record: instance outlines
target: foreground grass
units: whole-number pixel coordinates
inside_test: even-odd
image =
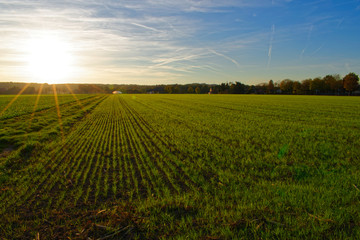
[[[46,127],[29,129],[27,122],[31,113],[8,119],[2,123],[2,129],[7,129],[0,136],[4,149],[12,144],[13,150],[1,156],[0,165],[1,171],[0,213],[3,217],[0,226],[0,235],[6,238],[61,238],[82,239],[87,237],[108,239],[129,238],[137,239],[178,238],[203,239],[266,238],[272,239],[307,238],[317,239],[330,238],[337,239],[360,238],[360,218],[359,214],[360,186],[359,164],[360,148],[360,137],[359,99],[342,97],[281,96],[185,95],[124,95],[82,99],[82,108],[75,102],[61,107],[63,130],[61,135],[56,112],[50,108],[34,116],[33,122],[50,122]]]

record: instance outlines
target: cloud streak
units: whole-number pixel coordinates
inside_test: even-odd
[[[311,35],[313,30],[313,26],[312,24],[309,28],[307,36],[307,38],[305,46],[302,50],[300,56],[300,60],[304,59],[303,58],[303,56],[310,43]]]
[[[218,52],[212,49],[208,49],[210,52],[216,55],[224,58],[230,61],[236,66],[239,68],[241,68],[240,64],[234,59],[224,54]]]
[[[272,51],[273,43],[275,32],[275,25],[273,24],[271,28],[271,33],[269,42],[268,57],[267,69],[269,69],[271,63],[272,55]]]
[[[135,23],[131,23],[131,24],[145,29],[157,32],[163,32],[155,28],[143,25],[144,24]]]

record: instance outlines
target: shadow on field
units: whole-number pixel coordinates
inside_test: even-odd
[[[181,205],[179,206],[165,205],[160,208],[162,212],[166,214],[166,213],[174,217],[174,219],[180,219],[189,216],[196,216],[198,213],[198,209],[195,208],[190,206],[185,206]]]
[[[61,209],[53,209],[45,212],[30,208],[25,208],[17,209],[19,219],[12,219],[11,216],[4,216],[4,220],[8,222],[8,226],[14,226],[20,224],[27,227],[21,231],[13,232],[8,234],[9,239],[71,239],[75,240],[86,239],[132,239],[136,236],[143,240],[143,231],[142,226],[145,219],[136,215],[138,215],[134,207],[127,204],[119,204],[103,209],[90,210],[91,205],[85,205],[81,207]]]

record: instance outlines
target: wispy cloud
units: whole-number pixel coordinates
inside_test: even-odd
[[[155,28],[147,26],[142,24],[136,23],[130,23],[132,24],[139,27],[150,30],[157,32],[163,32]]]
[[[208,49],[210,52],[214,54],[224,58],[230,61],[235,64],[238,68],[241,68],[240,64],[234,59],[224,54],[218,52],[212,49]]]
[[[313,29],[313,25],[310,25],[307,35],[307,38],[306,43],[300,54],[300,60],[304,59],[303,58],[303,56],[305,52],[308,47],[310,42],[311,36]]]
[[[323,44],[313,52],[312,53],[311,55],[315,55],[317,53],[322,49],[325,44]]]
[[[273,24],[271,28],[271,32],[269,44],[268,57],[267,69],[269,69],[271,63],[272,55],[272,51],[273,43],[275,32],[275,25]]]

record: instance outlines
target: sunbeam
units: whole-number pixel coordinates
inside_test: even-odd
[[[36,100],[34,106],[33,111],[31,115],[29,124],[28,129],[30,132],[31,125],[34,118],[35,114],[40,98],[44,84],[41,84],[39,89],[38,92]]]
[[[68,84],[65,84],[66,87],[69,91],[78,104],[81,108],[83,111],[84,108],[82,104],[78,98],[76,96],[72,90],[69,86]]]
[[[51,86],[53,87],[53,91],[54,95],[55,103],[57,111],[57,113],[59,124],[61,134],[62,138],[63,143],[65,139],[64,134],[62,121],[60,109],[59,105],[57,92],[56,87],[56,85],[54,84]]]

